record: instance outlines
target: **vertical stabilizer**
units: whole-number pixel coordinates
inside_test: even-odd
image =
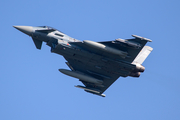
[[[133,62],[133,63],[137,63],[142,64],[144,61],[146,59],[153,49],[154,48],[152,48],[148,46],[144,46],[140,53],[138,55]]]

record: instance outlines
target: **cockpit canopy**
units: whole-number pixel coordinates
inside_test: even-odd
[[[39,31],[44,32],[42,31],[46,32],[49,32],[58,31],[62,33],[64,33],[52,27],[48,26],[37,26],[37,28],[41,28],[36,31]],[[44,28],[45,28],[45,29],[44,30]]]
[[[49,26],[37,26],[40,28],[45,28],[53,30],[58,30]]]

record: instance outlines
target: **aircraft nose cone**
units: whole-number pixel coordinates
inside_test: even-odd
[[[13,26],[13,27],[26,34],[32,36],[33,28],[32,26]]]

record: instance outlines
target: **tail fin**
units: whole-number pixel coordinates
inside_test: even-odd
[[[139,53],[133,62],[133,63],[137,63],[142,64],[144,61],[146,59],[153,49],[154,48],[152,48],[148,46],[144,46],[140,53]]]

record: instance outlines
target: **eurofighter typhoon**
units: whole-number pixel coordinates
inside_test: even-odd
[[[82,82],[84,86],[80,85],[75,86],[75,87],[83,89],[87,92],[95,94],[100,96],[105,97],[105,94],[103,94],[119,77],[129,77],[127,76],[135,77],[139,77],[142,72],[144,72],[145,68],[142,64],[147,57],[153,49],[150,47],[144,45],[148,42],[153,42],[149,39],[145,38],[135,35],[132,35],[133,39],[121,39],[119,38],[111,41],[97,42],[86,40],[82,41],[72,38],[65,34],[51,27],[45,26],[34,27],[30,26],[12,26],[15,28],[31,37],[37,49],[41,49],[42,42],[46,42],[51,48],[51,53],[56,53],[63,56],[67,60],[66,65],[70,68],[69,70],[65,69],[59,69],[60,72],[64,74],[78,79]]]

